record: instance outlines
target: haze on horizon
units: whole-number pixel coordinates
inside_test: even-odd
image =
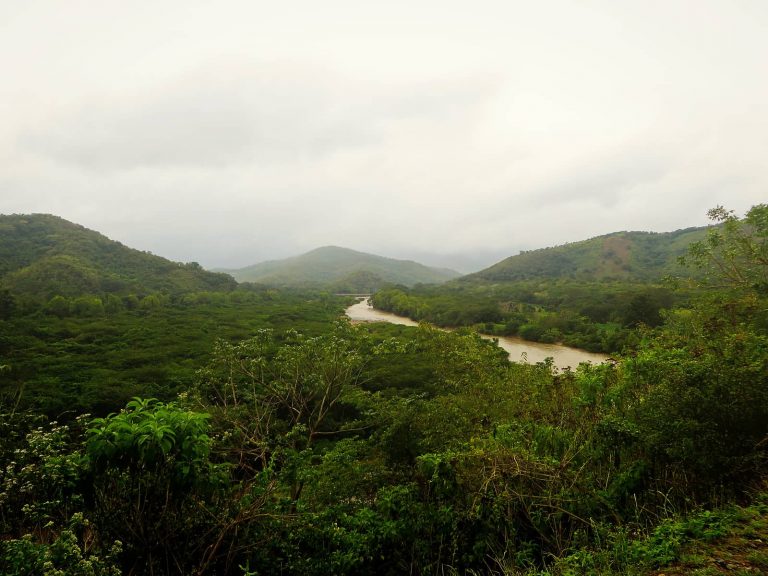
[[[348,1],[229,2],[5,1],[0,2],[0,214],[50,212],[91,228],[125,244],[179,261],[197,261],[207,267],[239,267],[331,245],[469,271],[519,251],[575,241],[618,230],[665,231],[706,224],[706,209],[721,204],[740,213],[765,200],[768,187],[768,4],[763,0],[682,0],[648,1],[573,0],[458,2],[424,0],[375,3]]]

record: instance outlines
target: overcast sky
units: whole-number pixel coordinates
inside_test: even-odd
[[[390,256],[467,268],[473,257],[490,261],[528,249],[574,241],[618,230],[668,231],[706,223],[706,210],[720,203],[741,213],[768,197],[768,0],[735,0],[339,1],[65,0],[0,0],[0,213],[55,213],[134,247],[180,261],[197,261],[207,267],[241,266],[333,244]]]

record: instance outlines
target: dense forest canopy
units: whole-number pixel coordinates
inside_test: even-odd
[[[633,232],[618,232],[574,243],[544,249],[527,251],[508,258],[476,273],[465,276],[461,281],[510,281],[566,278],[587,281],[657,281],[665,275],[679,272],[677,264],[678,258],[686,253],[688,245],[703,238],[706,234],[706,228],[690,228],[667,233]]]
[[[12,252],[3,245],[0,342],[0,571],[5,574],[539,574],[650,574],[677,562],[696,570],[712,568],[705,555],[686,555],[686,546],[730,534],[730,543],[753,542],[734,565],[759,572],[768,566],[765,478],[768,443],[768,205],[756,205],[742,219],[720,207],[710,211],[714,227],[692,233],[676,281],[661,285],[648,278],[469,279],[440,287],[390,287],[376,293],[376,304],[436,323],[569,341],[620,353],[614,362],[559,371],[550,363],[510,363],[503,351],[468,328],[450,331],[379,324],[351,324],[341,316],[351,299],[322,292],[233,285],[229,278],[126,249],[55,218],[3,221],[22,230]],[[113,250],[126,267],[100,259],[101,250]],[[44,242],[27,233],[29,221],[47,234]],[[110,290],[103,277],[123,283]]]
[[[236,270],[225,270],[239,281],[247,281],[276,286],[310,286],[333,289],[342,292],[369,292],[379,288],[387,283],[400,284],[411,286],[418,283],[439,283],[458,277],[459,273],[450,269],[429,267],[410,260],[400,260],[369,254],[335,246],[325,246],[292,258],[264,262]]]
[[[79,296],[85,294],[111,293],[121,295],[134,294],[141,297],[154,292],[180,293],[185,292],[235,289],[236,283],[229,275],[205,271],[196,263],[180,264],[154,255],[129,248],[96,232],[52,215],[35,214],[31,215],[0,215],[0,289],[5,289],[21,300],[48,300],[56,296]]]
[[[686,252],[689,245],[706,238],[707,228],[692,228],[669,233],[619,232],[575,243],[522,253],[508,258],[486,269],[439,286],[387,286],[377,292],[373,300],[378,308],[445,327],[471,327],[483,333],[500,336],[519,336],[527,340],[549,343],[559,342],[596,352],[617,353],[633,341],[633,330],[640,325],[655,327],[662,323],[662,311],[676,305],[684,305],[691,298],[691,289],[685,290],[678,281],[676,290],[671,290],[670,277],[697,276],[700,272],[692,268],[681,268],[678,261]]]

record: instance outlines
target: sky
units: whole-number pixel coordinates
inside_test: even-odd
[[[129,246],[183,262],[196,261],[207,267],[238,267],[332,245],[469,271],[524,250],[576,241],[619,230],[668,231],[707,224],[706,210],[720,204],[739,213],[768,200],[768,8],[766,0],[489,0],[285,1],[135,0],[0,1],[0,213],[52,213],[98,231]]]

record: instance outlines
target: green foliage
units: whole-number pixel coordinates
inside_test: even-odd
[[[327,294],[278,291],[252,285],[235,291],[203,290],[179,294],[154,290],[53,293],[40,305],[21,302],[0,325],[0,355],[9,368],[0,374],[7,405],[0,426],[0,569],[3,573],[104,574],[230,574],[238,567],[250,574],[641,574],[692,558],[688,548],[698,542],[714,543],[738,526],[745,538],[766,540],[765,500],[744,509],[712,510],[712,505],[744,496],[765,474],[768,421],[768,317],[762,277],[764,209],[756,206],[743,221],[718,210],[717,242],[693,247],[691,256],[714,272],[702,277],[708,288],[675,295],[657,285],[623,282],[597,283],[574,280],[457,283],[441,287],[392,288],[378,292],[376,300],[398,312],[447,323],[613,350],[632,342],[625,359],[559,372],[550,364],[510,364],[504,351],[471,331],[336,322],[346,301]],[[635,247],[658,241],[651,235],[614,235],[600,245],[603,270],[631,273],[637,265],[660,268],[692,232],[668,237],[674,247],[637,253]],[[52,414],[90,404],[105,409],[133,391],[159,390],[158,400],[133,399],[121,412],[90,420],[87,433],[79,420],[62,426],[19,412],[19,390]],[[765,556],[756,547],[740,566],[765,566]],[[557,256],[540,264],[542,274],[563,264]],[[576,247],[591,258],[597,243]]]
[[[217,426],[226,430],[225,457],[239,461],[238,474],[251,478],[269,469],[275,470],[286,484],[291,506],[294,510],[312,473],[317,456],[323,453],[321,443],[361,429],[360,415],[371,408],[370,394],[358,388],[365,359],[361,349],[370,348],[363,332],[345,322],[337,322],[331,332],[313,338],[294,331],[287,331],[279,343],[271,331],[261,330],[255,337],[234,345],[221,341],[217,342],[213,360],[201,374],[195,397],[213,413]]]
[[[103,306],[106,313],[111,315],[119,313],[123,311],[125,307],[122,299],[117,296],[113,294],[107,294],[103,301]]]
[[[89,317],[96,317],[104,315],[104,307],[100,298],[89,296],[80,296],[73,300],[70,307],[70,311],[74,316]]]
[[[116,559],[121,545],[116,541],[105,551],[93,537],[93,527],[80,511],[86,506],[82,493],[85,466],[80,444],[80,421],[71,426],[46,423],[29,414],[11,412],[2,414],[0,421],[0,535],[0,573],[15,575],[117,575],[121,573]]]
[[[761,466],[765,456],[764,450],[757,448],[768,434],[768,338],[739,327],[713,329],[705,327],[710,319],[705,317],[685,317],[661,336],[650,341],[636,356],[626,361],[624,377],[633,383],[638,395],[633,404],[632,411],[644,443],[655,457],[682,467],[690,477],[690,482],[706,484],[723,480],[733,481],[740,476],[750,477]]]
[[[689,478],[687,489],[698,484],[709,486],[721,482],[738,485],[762,470],[767,456],[765,441],[768,436],[768,331],[765,324],[766,306],[765,278],[768,271],[768,205],[759,205],[752,208],[742,221],[721,207],[709,211],[710,217],[722,226],[710,229],[707,240],[691,245],[688,261],[708,271],[701,283],[708,287],[726,287],[728,292],[716,292],[697,300],[695,309],[669,314],[666,326],[660,334],[649,338],[636,357],[627,361],[625,376],[636,389],[632,411],[650,453],[683,471]]]
[[[139,303],[139,309],[147,311],[152,310],[158,308],[162,306],[162,300],[158,296],[154,294],[150,294],[141,299]]]
[[[702,238],[706,234],[703,228],[690,228],[669,233],[619,232],[560,246],[524,252],[506,259],[486,269],[462,278],[462,282],[504,282],[543,279],[557,280],[567,278],[584,281],[657,281],[667,274],[676,271],[676,260],[687,252],[687,245]]]
[[[638,326],[643,325],[653,327],[659,326],[663,321],[661,310],[670,308],[673,300],[670,293],[660,293],[652,294],[648,292],[641,292],[632,297],[627,306],[624,316],[624,324],[630,326]]]
[[[101,291],[101,285],[98,271],[87,262],[67,254],[57,254],[49,256],[41,257],[23,268],[19,269],[0,277],[0,281],[14,294],[25,297],[36,296],[40,299],[47,299],[56,294],[62,294],[68,297],[72,297],[82,294],[92,294]]]
[[[122,550],[121,543],[117,541],[101,555],[99,550],[94,550],[86,535],[91,524],[78,513],[73,515],[67,528],[56,535],[50,543],[36,543],[32,535],[28,534],[19,539],[13,539],[0,542],[0,571],[8,576],[121,576],[122,572],[119,566],[118,558]]]
[[[154,399],[142,399],[136,398],[127,404],[126,409],[120,413],[92,420],[87,431],[88,438],[86,452],[93,470],[102,471],[109,467],[121,467],[142,473],[146,471],[158,471],[169,468],[174,482],[180,486],[193,484],[209,472],[207,466],[211,440],[208,434],[207,414],[183,411],[172,404],[163,404]]]
[[[661,311],[685,300],[686,294],[673,295],[668,289],[653,284],[675,270],[675,262],[685,252],[688,243],[705,236],[705,229],[690,229],[664,234],[622,232],[568,245],[523,253],[509,258],[487,269],[437,287],[385,288],[374,294],[373,304],[378,308],[441,326],[470,326],[484,333],[502,336],[518,335],[526,339],[548,343],[558,342],[596,352],[618,353],[631,339],[631,329],[639,325],[657,326],[662,323]]]
[[[17,306],[16,300],[9,290],[0,290],[0,320],[8,320],[15,313]]]
[[[151,254],[131,249],[110,240],[98,233],[51,215],[0,215],[0,287],[8,290],[18,298],[39,303],[48,301],[55,296],[73,297],[106,293],[125,295],[132,293],[177,293],[205,290],[231,291],[237,284],[230,276],[203,271],[199,265],[175,263]]]
[[[328,290],[335,293],[360,294],[370,294],[389,283],[382,278],[382,277],[375,273],[364,270],[360,270],[348,274],[328,285]]]
[[[71,304],[69,299],[57,294],[48,302],[45,308],[45,313],[57,316],[60,318],[66,317],[70,314]]]
[[[558,342],[592,351],[619,352],[631,337],[631,329],[640,324],[655,326],[661,322],[661,310],[672,306],[673,302],[684,300],[684,296],[674,297],[668,289],[645,284],[609,283],[589,283],[573,281],[542,282],[530,281],[500,284],[472,283],[453,283],[438,287],[392,288],[381,290],[374,295],[373,303],[378,308],[441,326],[470,326],[483,333],[501,336],[519,336],[529,340],[551,343]]]
[[[118,409],[134,395],[153,396],[168,401],[194,381],[197,370],[209,360],[217,337],[230,341],[244,339],[259,329],[296,327],[308,334],[318,334],[342,312],[346,299],[331,296],[282,291],[240,290],[228,293],[191,293],[150,310],[139,309],[139,300],[133,295],[121,299],[125,306],[122,311],[108,305],[118,297],[109,295],[104,306],[105,314],[97,316],[70,316],[70,301],[62,296],[54,298],[56,307],[48,306],[45,314],[15,315],[10,320],[0,323],[0,352],[11,369],[0,373],[0,395],[14,395],[21,390],[21,407],[34,409],[59,420],[73,418],[79,411],[102,415]]]
[[[703,280],[708,286],[733,288],[755,292],[761,296],[768,296],[768,204],[754,205],[741,220],[734,213],[719,206],[708,211],[709,219],[720,225],[709,229],[706,238],[691,244],[687,255],[681,258],[682,263],[699,269],[704,272]]]
[[[54,423],[42,424],[39,420],[24,414],[4,413],[2,420],[2,438],[0,442],[0,528],[2,532],[20,535],[28,531],[37,533],[50,523],[61,526],[71,514],[82,506],[80,483],[84,468],[82,454],[72,437],[74,433],[69,426]]]
[[[175,570],[182,573],[203,562],[207,545],[203,535],[216,528],[216,516],[208,514],[206,508],[214,504],[225,485],[227,475],[222,469],[211,464],[209,458],[211,444],[207,415],[184,410],[173,404],[166,404],[153,400],[134,399],[120,413],[92,420],[87,431],[86,453],[90,468],[94,518],[104,538],[122,542],[133,567],[131,571],[138,570],[152,572],[162,567],[173,566]]]
[[[766,535],[767,508],[760,502],[764,496],[758,495],[757,500],[748,506],[730,505],[712,510],[698,509],[688,514],[677,514],[666,517],[646,532],[627,526],[596,525],[593,546],[577,548],[551,562],[546,574],[553,576],[564,576],[582,574],[639,575],[667,573],[674,574],[720,574],[720,569],[703,567],[736,565],[743,567],[745,574],[762,573],[764,556],[754,548],[762,546],[761,536]],[[753,531],[754,526],[758,526],[758,532]]]
[[[726,535],[730,519],[721,512],[714,512],[705,510],[683,518],[667,518],[654,528],[652,532],[646,539],[633,541],[630,546],[629,551],[631,561],[641,564],[655,567],[668,564],[678,559],[683,544],[692,540],[710,540]]]
[[[412,286],[418,283],[439,283],[460,276],[457,272],[448,269],[432,268],[410,261],[392,259],[333,246],[319,248],[302,255],[281,260],[264,262],[236,270],[228,270],[239,282],[254,282],[275,286],[311,286],[328,288],[341,292],[377,289],[388,283]]]

